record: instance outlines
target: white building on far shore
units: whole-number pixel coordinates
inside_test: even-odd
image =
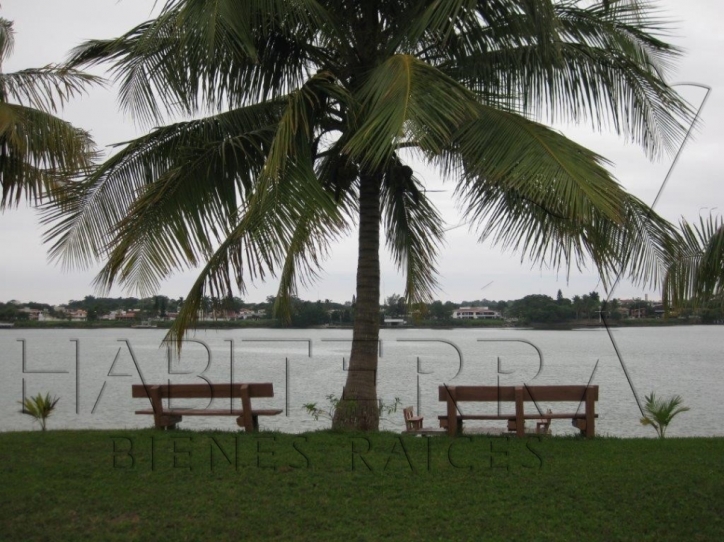
[[[462,307],[452,312],[452,317],[455,319],[501,319],[503,315],[498,311],[493,310],[486,307]]]

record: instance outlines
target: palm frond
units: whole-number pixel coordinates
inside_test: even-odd
[[[720,219],[718,224],[711,218],[709,222],[704,228],[704,222],[702,219],[702,229],[707,240],[700,267],[700,272],[698,281],[700,286],[700,297],[704,299],[710,299],[719,298],[720,302],[724,302],[724,222]]]
[[[668,261],[668,253],[678,240],[674,228],[637,199],[625,193],[603,167],[603,159],[550,129],[511,113],[481,107],[481,118],[462,128],[451,152],[442,163],[445,173],[462,173],[464,181],[458,186],[457,194],[464,206],[464,215],[481,234],[481,240],[491,238],[504,249],[511,249],[521,253],[521,257],[554,268],[584,267],[589,259],[593,260],[607,285],[618,273],[626,273],[643,284],[660,282]]]
[[[711,302],[724,303],[724,220],[712,216],[705,219],[701,217],[698,225],[692,225],[682,219],[680,226],[682,241],[680,248],[670,251],[670,264],[667,270],[662,291],[662,300],[665,306],[679,307],[687,302],[699,305]]]
[[[400,38],[406,38],[410,44],[416,44],[426,35],[433,36],[441,42],[446,42],[467,23],[475,25],[480,23],[476,12],[479,2],[475,0],[452,0],[445,2],[428,2],[422,9],[418,8],[419,13],[409,19],[409,26],[406,31],[400,34]]]
[[[113,264],[105,269],[105,285],[120,270],[127,255],[139,250],[134,265],[147,265],[141,254],[158,252],[168,236],[178,241],[163,251],[165,257],[158,261],[159,278],[178,265],[181,254],[193,264],[208,255],[207,230],[228,222],[238,204],[237,198],[245,199],[261,171],[283,111],[283,103],[268,102],[199,120],[167,126],[131,142],[80,183],[71,187],[61,203],[46,210],[44,223],[49,226],[45,240],[53,243],[49,253],[66,267],[85,267],[114,253]],[[132,266],[123,273],[129,278],[141,272]],[[146,251],[147,244],[158,244],[157,250]],[[150,278],[153,274],[147,269],[143,274]],[[154,281],[149,280],[144,283],[150,288]]]
[[[123,110],[145,125],[162,121],[165,115],[192,115],[200,112],[215,112],[285,95],[302,84],[309,59],[315,55],[314,32],[332,25],[324,9],[314,0],[291,2],[280,1],[239,3],[233,0],[197,1],[169,2],[157,19],[139,25],[116,40],[90,41],[76,49],[69,60],[69,66],[89,65],[110,62],[114,78],[120,81],[120,100]]]
[[[634,196],[626,193],[621,204],[624,219],[621,223],[611,221],[604,217],[598,218],[592,226],[586,229],[586,242],[590,248],[588,252],[599,270],[605,286],[609,288],[612,284],[611,278],[626,276],[634,283],[644,287],[658,287],[663,283],[672,251],[681,245],[681,238],[675,227]]]
[[[443,238],[442,219],[433,204],[429,201],[410,168],[397,159],[387,169],[382,187],[381,202],[387,245],[398,268],[403,271],[406,279],[405,298],[409,306],[421,302],[430,302],[437,285],[436,273],[436,263],[438,248]]]
[[[234,283],[243,293],[246,287],[245,274],[257,274],[263,279],[266,272],[274,276],[281,265],[283,276],[280,287],[282,299],[276,309],[288,316],[288,303],[298,279],[313,278],[331,242],[345,230],[346,226],[336,202],[311,173],[309,166],[295,162],[289,164],[283,176],[275,183],[259,185],[240,214],[238,223],[209,259],[186,297],[184,305],[165,340],[180,346],[187,329],[196,322],[203,297],[207,293],[221,297],[229,293]]]
[[[297,157],[311,153],[316,154],[316,149],[312,148],[318,131],[321,119],[326,116],[333,102],[349,103],[350,99],[349,95],[344,88],[338,85],[333,75],[328,72],[321,71],[313,76],[299,89],[288,95],[284,113],[279,122],[264,170],[264,180],[273,180],[284,172],[287,162]]]
[[[474,95],[438,70],[410,55],[394,55],[372,72],[358,98],[363,116],[361,125],[346,146],[345,151],[352,159],[373,170],[382,167],[392,156],[398,144],[405,143],[408,139],[426,153],[432,155],[438,154],[447,146],[454,131],[464,122],[475,116],[477,104]]]
[[[586,6],[565,2],[554,5],[556,23],[547,26],[545,32],[517,24],[514,34],[495,32],[492,26],[471,45],[461,38],[446,49],[440,61],[440,69],[479,93],[484,101],[488,96],[505,97],[511,101],[510,107],[557,122],[589,120],[595,129],[610,127],[631,141],[641,145],[652,158],[662,151],[673,152],[681,141],[693,116],[692,108],[664,81],[680,52],[656,36],[667,26],[645,3],[611,1]]]
[[[0,103],[0,184],[2,188],[2,197],[0,201],[0,211],[18,204],[24,196],[28,201],[39,202],[44,197],[55,193],[77,175],[87,170],[96,157],[95,148],[89,134],[50,114],[37,109],[9,103]]]
[[[73,97],[80,95],[85,91],[88,85],[102,83],[103,79],[99,77],[76,70],[49,65],[39,69],[28,69],[17,72],[0,74],[0,87],[4,90],[6,97],[33,108],[46,112],[56,112]]]
[[[318,272],[332,242],[339,239],[349,228],[349,209],[346,201],[336,202],[332,194],[326,190],[316,177],[310,163],[300,162],[292,176],[300,178],[297,182],[305,187],[304,196],[306,200],[296,221],[281,269],[278,292],[275,298],[274,314],[288,323],[291,319],[291,305],[293,297],[296,296],[298,284],[309,287],[318,277]]]
[[[464,177],[459,189],[467,197],[474,196],[478,188],[483,189],[495,185],[504,190],[513,190],[545,207],[549,212],[569,218],[591,220],[594,207],[612,219],[620,221],[622,216],[619,204],[623,191],[603,166],[607,162],[595,153],[577,144],[551,129],[516,114],[485,106],[478,106],[476,119],[463,125],[455,134],[451,145],[439,160],[445,174],[459,174]],[[480,216],[474,204],[470,204],[466,213],[468,218],[478,222]]]
[[[0,64],[6,60],[13,52],[15,39],[13,27],[13,22],[0,17]]]

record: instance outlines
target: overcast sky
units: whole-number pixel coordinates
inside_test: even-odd
[[[686,51],[671,82],[695,82],[713,88],[702,117],[702,123],[693,140],[688,143],[655,209],[666,218],[677,223],[682,216],[693,222],[702,213],[724,214],[724,188],[721,181],[724,162],[724,69],[724,39],[720,31],[724,5],[720,0],[663,1],[658,3],[676,24],[671,40]],[[15,54],[2,66],[5,72],[63,61],[70,49],[87,39],[115,37],[150,17],[154,0],[1,0],[0,16],[14,21],[16,34]],[[597,289],[605,295],[594,270],[581,273],[573,270],[568,280],[565,271],[546,270],[521,261],[518,254],[506,253],[486,242],[481,244],[474,233],[463,227],[449,231],[440,253],[440,299],[458,301],[477,299],[514,299],[534,292],[555,296],[559,287],[567,297]],[[0,214],[0,301],[17,300],[59,303],[93,294],[91,282],[97,270],[64,272],[48,262],[35,212],[29,208]],[[638,147],[624,144],[616,135],[593,133],[588,126],[570,127],[558,127],[569,136],[613,161],[613,173],[625,188],[649,204],[653,202],[674,156],[665,157],[658,163],[650,163]],[[91,132],[96,142],[103,147],[144,133],[118,112],[115,89],[95,88],[86,97],[73,101],[62,114],[65,119]],[[311,289],[299,293],[303,299],[351,300],[355,285],[356,243],[354,234],[334,248],[320,280]],[[429,187],[448,190],[431,196],[450,227],[461,223],[451,195],[454,181],[441,179],[435,172],[419,168],[418,175]],[[404,280],[384,254],[382,272],[382,295],[403,294]],[[165,282],[159,293],[173,297],[185,296],[196,274],[193,270],[176,275]],[[251,287],[244,299],[258,302],[277,291],[275,279]],[[706,91],[700,89],[679,87],[683,95],[698,109]],[[624,282],[616,289],[615,297],[643,297],[644,291]],[[115,289],[112,296],[134,294]],[[660,293],[651,290],[648,297],[659,299]]]

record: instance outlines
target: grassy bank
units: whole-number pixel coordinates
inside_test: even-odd
[[[479,436],[449,440],[446,436],[427,439],[388,434],[360,435],[313,433],[306,435],[132,431],[61,431],[0,434],[0,538],[7,540],[201,540],[206,539],[333,540],[724,540],[724,439],[629,440],[600,438],[589,441],[571,438],[521,439]]]

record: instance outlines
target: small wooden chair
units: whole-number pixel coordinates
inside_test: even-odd
[[[406,426],[406,430],[409,431],[421,430],[423,427],[423,417],[418,416],[414,416],[414,411],[412,406],[409,407],[405,408],[404,407],[403,412]]]
[[[544,416],[540,421],[536,422],[536,433],[549,434],[550,430],[551,417]],[[551,409],[548,409],[546,413],[548,415],[552,414]]]

